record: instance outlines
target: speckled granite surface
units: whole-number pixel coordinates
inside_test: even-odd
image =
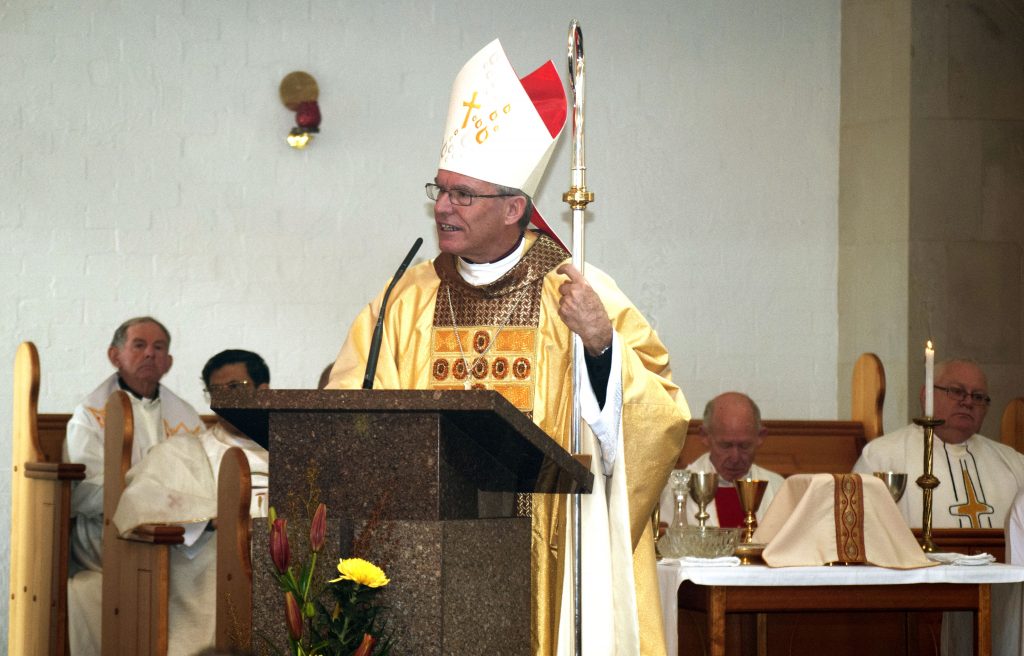
[[[307,496],[311,482],[328,506],[329,540],[318,566],[329,575],[340,557],[349,557],[352,541],[374,516],[372,538],[363,556],[382,565],[392,581],[380,598],[389,608],[387,615],[402,639],[394,654],[530,654],[530,519],[509,517],[480,518],[480,489],[497,491],[518,489],[517,474],[496,464],[494,452],[465,436],[461,427],[435,414],[416,412],[328,412],[294,407],[268,413],[267,428],[271,454],[270,501],[281,512]],[[254,536],[254,650],[264,652],[257,633],[284,637],[282,596],[268,570],[266,533],[258,526]],[[302,403],[315,405],[317,392],[312,392]],[[491,513],[504,504],[483,504]],[[293,552],[298,556],[295,543],[305,540],[293,534]]]

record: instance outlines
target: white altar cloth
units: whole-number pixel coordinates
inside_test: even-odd
[[[688,580],[700,585],[759,586],[832,586],[855,585],[892,585],[926,583],[1018,583],[1024,581],[1024,566],[997,564],[982,566],[963,566],[943,565],[907,570],[888,569],[868,565],[771,568],[763,565],[744,565],[732,567],[686,567],[677,559],[663,559],[657,563],[657,568],[665,634],[668,654],[674,656],[678,653],[678,612],[677,593],[681,583]]]

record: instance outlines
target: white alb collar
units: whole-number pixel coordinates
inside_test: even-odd
[[[469,262],[461,258],[457,258],[457,269],[464,281],[474,286],[481,286],[494,282],[514,267],[523,257],[526,241],[522,236],[518,244],[509,255],[495,262],[478,264]]]

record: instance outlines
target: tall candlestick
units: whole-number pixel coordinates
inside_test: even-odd
[[[925,417],[933,417],[934,407],[934,349],[931,340],[927,340],[925,354]]]

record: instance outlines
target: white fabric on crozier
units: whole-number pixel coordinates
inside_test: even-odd
[[[214,490],[218,490],[220,467],[224,454],[232,447],[239,447],[246,456],[250,470],[252,499],[250,509],[251,517],[266,517],[268,513],[268,504],[267,497],[269,482],[269,454],[267,450],[248,437],[236,435],[228,432],[219,422],[198,436],[207,455],[214,478]]]
[[[582,594],[583,653],[613,656],[639,656],[640,637],[633,566],[628,494],[624,459],[613,457],[610,462],[604,457],[592,459],[591,470],[594,474],[594,488],[591,494],[581,494]],[[620,344],[618,335],[613,332],[612,360],[604,409],[599,407],[584,366],[579,374],[578,385],[583,423],[580,439],[582,453],[596,456],[610,440],[616,453],[623,449],[621,417],[622,402]],[[563,620],[559,623],[558,656],[572,655],[573,622],[565,620],[572,617],[572,576],[567,563],[567,571],[563,579],[561,616]],[[572,551],[570,513],[564,542],[565,554]]]
[[[755,463],[741,479],[751,478],[758,480],[767,480],[768,484],[756,515],[758,522],[762,520],[775,495],[784,483],[784,479],[781,475],[759,466]],[[660,521],[671,525],[674,519],[675,509],[675,500],[672,488],[672,480],[670,475],[669,482],[662,491],[660,502]],[[710,459],[710,453],[705,453],[684,468],[692,472],[711,472],[716,470]],[[686,502],[686,518],[689,525],[696,524],[695,516],[699,511],[697,504],[688,496]],[[712,501],[707,508],[709,515],[707,526],[719,526],[716,502]],[[719,486],[733,486],[719,476]]]

